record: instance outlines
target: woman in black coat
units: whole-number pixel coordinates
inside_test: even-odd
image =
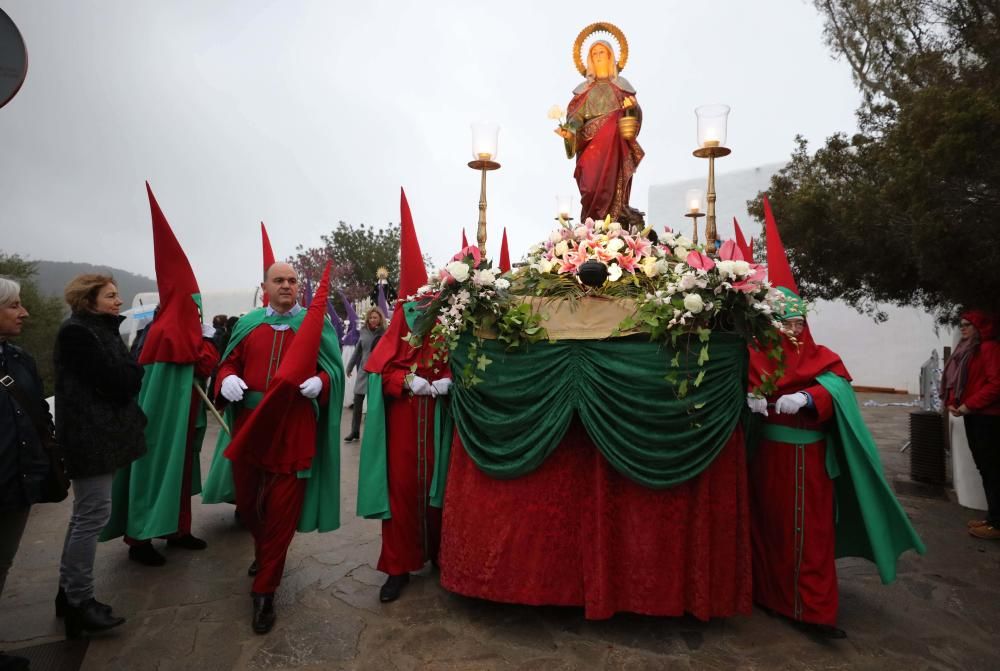
[[[51,431],[51,417],[34,360],[28,353],[7,341],[20,334],[28,313],[20,301],[20,286],[14,281],[0,276],[0,595],[28,520],[31,505],[42,499],[42,484],[48,473],[48,459],[41,442],[39,430]],[[0,652],[0,668],[27,668],[27,660]],[[36,426],[35,418],[48,426]]]
[[[146,453],[144,430],[146,419],[137,401],[144,370],[130,356],[119,334],[121,300],[112,276],[85,274],[73,279],[65,288],[65,298],[73,313],[60,327],[55,347],[56,399],[56,429],[74,491],[74,502],[60,565],[60,589],[56,604],[57,615],[65,612],[67,638],[75,638],[85,631],[98,631],[120,625],[125,619],[113,615],[111,608],[94,599],[93,567],[99,535],[110,517],[113,473]]]

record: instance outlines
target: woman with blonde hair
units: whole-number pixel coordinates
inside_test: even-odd
[[[353,442],[359,439],[363,409],[368,383],[368,374],[364,368],[365,364],[378,341],[385,332],[385,319],[379,307],[372,307],[366,314],[364,324],[360,330],[360,337],[346,369],[346,376],[354,369],[358,370],[354,386],[354,399],[351,432],[344,438],[344,442]]]
[[[64,615],[67,639],[79,637],[82,633],[110,629],[123,623],[125,619],[112,614],[112,608],[94,599],[93,567],[99,535],[110,517],[112,477],[116,470],[129,464],[146,452],[144,433],[146,419],[137,401],[143,374],[142,368],[131,358],[119,333],[121,300],[113,276],[97,274],[83,274],[70,281],[65,290],[65,300],[73,312],[58,331],[54,354],[56,379],[55,394],[57,435],[64,452],[67,470],[73,485],[74,500],[60,565],[60,587],[56,602],[56,615]]]

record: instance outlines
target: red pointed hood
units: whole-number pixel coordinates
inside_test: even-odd
[[[263,273],[266,273],[269,268],[276,262],[267,231],[263,221],[261,221],[262,254],[263,266]],[[269,303],[269,297],[265,291],[262,295],[262,304],[266,307]]]
[[[468,247],[469,245],[467,240],[466,233],[463,226],[462,233],[462,241],[461,248],[464,249]]]
[[[147,181],[146,185],[151,213],[156,277],[159,296],[159,311],[147,334],[140,360],[142,364],[164,362],[185,364],[197,362],[202,338],[200,309],[193,296],[201,294],[189,262],[157,202]]]
[[[415,294],[417,290],[428,282],[427,274],[408,203],[404,192],[401,187],[400,208],[401,212],[400,233],[400,280],[398,294],[401,298]]]
[[[753,263],[753,257],[752,246],[747,243],[741,228],[735,216],[733,220],[735,235],[735,241],[737,246],[743,255],[744,260]]]
[[[788,261],[786,251],[781,239],[776,221],[768,199],[765,194],[763,201],[765,220],[768,278],[772,285],[788,288],[796,295],[800,295]]]
[[[316,374],[320,343],[325,321],[331,263],[327,262],[322,278],[293,341],[283,358],[263,398],[228,446],[224,454],[231,460],[243,459],[255,464],[270,472],[283,473],[295,472],[309,468],[315,452],[315,432],[307,432],[313,440],[303,439],[303,427],[315,427],[316,420],[311,400],[301,396],[299,385]]]
[[[499,269],[501,273],[506,273],[511,269],[511,265],[508,244],[506,227],[504,227],[502,237],[499,261]]]
[[[785,373],[777,382],[778,390],[776,395],[796,392],[814,383],[816,377],[823,372],[832,372],[848,380],[852,379],[838,354],[823,346],[815,344],[807,322],[796,346],[786,336],[782,336],[781,346],[783,350]],[[763,201],[765,216],[768,277],[772,285],[786,288],[799,295],[797,284],[792,273],[769,201],[765,194]],[[750,350],[750,384],[752,388],[760,384],[763,378],[772,372],[776,363],[765,351]]]

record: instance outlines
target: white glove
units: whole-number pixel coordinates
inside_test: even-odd
[[[768,416],[767,405],[767,399],[755,397],[752,395],[748,394],[747,399],[747,404],[751,412],[763,415],[764,417]]]
[[[436,396],[437,393],[433,386],[425,378],[414,375],[409,380],[408,387],[413,394],[418,395],[423,395]]]
[[[808,404],[808,396],[802,392],[798,392],[793,394],[784,395],[779,398],[775,405],[775,411],[779,414],[795,414]]]
[[[223,379],[220,390],[222,395],[227,401],[234,402],[238,402],[242,400],[244,395],[244,391],[248,388],[246,383],[237,375],[232,374]]]
[[[214,338],[215,332],[215,328],[211,325],[202,323],[202,337],[210,339]]]
[[[449,378],[442,378],[431,383],[432,388],[436,391],[436,396],[443,396],[448,395],[450,387],[453,381]]]
[[[304,381],[299,387],[301,395],[310,399],[314,399],[319,396],[323,387],[322,379],[318,376],[313,376]]]

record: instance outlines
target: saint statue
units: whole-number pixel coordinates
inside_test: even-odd
[[[628,206],[633,174],[645,154],[636,140],[641,122],[641,111],[636,100],[634,87],[619,73],[627,59],[627,43],[622,32],[610,24],[598,23],[584,29],[578,37],[574,49],[574,59],[579,70],[587,78],[574,91],[566,112],[566,122],[554,131],[563,138],[568,158],[576,157],[575,177],[579,188],[582,208],[581,221],[589,217],[598,220],[610,215],[612,219],[634,228],[642,229],[642,214]],[[622,52],[621,60],[616,61],[614,48],[607,40],[596,40],[589,47],[586,58],[586,68],[582,65],[580,50],[584,39],[598,30],[609,32],[615,37]]]

